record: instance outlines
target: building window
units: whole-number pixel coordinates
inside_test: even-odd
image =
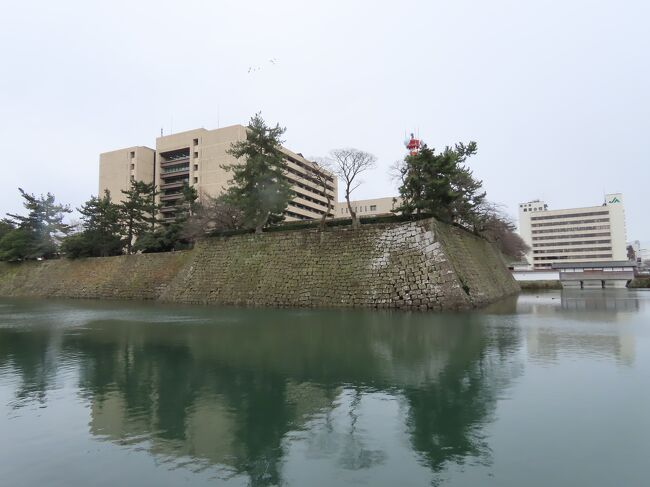
[[[194,171],[198,171],[198,164],[194,164]]]
[[[194,146],[198,146],[199,140],[200,139],[196,138],[194,139],[193,140],[193,144]]]
[[[376,211],[377,208],[376,205],[370,205],[370,211]]]
[[[136,169],[135,168],[135,164],[133,163],[131,163],[130,168],[132,170]]]
[[[198,177],[194,177],[193,180],[193,181],[195,184],[198,183]]]
[[[133,159],[135,158],[135,151],[131,151],[130,154],[130,158]]]
[[[199,157],[199,155],[198,151],[194,151],[194,155],[193,156],[195,159]]]
[[[527,212],[527,208],[524,208],[523,211],[526,212]]]

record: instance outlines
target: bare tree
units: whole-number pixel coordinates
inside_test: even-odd
[[[181,236],[187,240],[194,241],[214,231],[231,230],[242,228],[244,219],[241,211],[230,204],[222,197],[213,197],[206,194],[203,202],[196,205],[193,213],[183,224]]]
[[[480,214],[475,226],[474,230],[489,241],[495,244],[504,255],[514,258],[519,259],[523,258],[530,249],[520,236],[516,231],[516,226],[511,218],[505,213],[500,205],[488,202],[484,202],[480,208]]]
[[[326,225],[326,220],[328,216],[333,216],[330,212],[332,209],[332,193],[328,190],[332,187],[333,179],[331,173],[333,173],[331,161],[325,158],[314,158],[314,161],[310,161],[311,165],[311,173],[312,181],[316,183],[319,187],[327,201],[327,210],[322,214],[320,222],[320,230],[323,231]]]
[[[348,210],[351,216],[353,226],[358,228],[359,224],[356,212],[353,209],[350,200],[350,195],[362,182],[359,178],[360,174],[375,167],[376,157],[369,153],[356,149],[348,148],[333,150],[330,154],[333,161],[334,169],[335,173],[343,182],[345,189],[345,197],[347,204]]]
[[[400,159],[395,161],[389,168],[388,172],[391,180],[397,182],[401,185],[404,185],[405,179],[407,173],[407,169],[406,164],[404,159]]]
[[[628,245],[626,249],[627,251],[627,258],[629,261],[633,261],[636,262],[637,260],[636,252],[635,251],[632,245]]]

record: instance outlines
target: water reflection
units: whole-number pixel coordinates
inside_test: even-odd
[[[92,319],[106,314],[106,305],[72,303],[70,307],[86,306],[87,322],[67,328],[65,305],[48,314],[52,321],[45,327],[45,320],[27,331],[21,325],[0,329],[0,367],[3,376],[14,374],[16,406],[26,399],[47,403],[47,390],[56,387],[58,369],[75,367],[79,394],[90,406],[89,430],[95,437],[147,450],[161,460],[197,469],[216,467],[225,476],[246,475],[252,485],[277,485],[283,482],[283,459],[295,444],[303,442],[311,458],[327,459],[340,468],[351,470],[371,469],[387,462],[395,445],[378,446],[372,437],[382,425],[367,423],[383,400],[404,411],[386,420],[399,423],[418,462],[437,473],[448,463],[471,458],[483,463],[489,461],[489,449],[481,429],[490,421],[498,396],[516,373],[510,364],[520,339],[519,334],[481,326],[478,315],[443,315],[394,313],[213,310],[208,308],[173,309],[183,317],[176,323],[159,324],[158,317],[165,315],[165,309],[133,307],[133,314],[148,321]],[[24,311],[49,304],[23,302]]]
[[[602,290],[596,289],[594,290],[567,290],[524,294],[497,304],[496,306],[507,306],[510,312],[543,314],[548,313],[556,313],[562,310],[580,311],[575,316],[579,319],[592,319],[594,315],[588,312],[596,312],[597,317],[601,311],[611,313],[610,318],[620,318],[619,314],[639,311],[641,301],[639,293],[625,289],[614,289]]]
[[[579,290],[545,291],[525,294],[504,300],[489,307],[488,312],[498,314],[514,314],[523,315],[522,322],[526,323],[525,315],[534,315],[535,326],[525,328],[527,349],[530,356],[548,361],[556,361],[563,355],[587,355],[593,357],[612,357],[626,364],[634,363],[636,346],[634,337],[635,331],[624,326],[636,320],[639,312],[646,303],[647,292],[622,289],[609,289],[607,290]],[[580,324],[590,327],[586,330]],[[612,328],[613,323],[620,326]]]
[[[200,473],[208,471],[222,481],[253,485],[310,484],[311,470],[320,471],[323,484],[336,477],[342,483],[397,484],[401,476],[420,477],[424,484],[441,479],[451,466],[493,464],[488,428],[496,419],[497,405],[523,373],[528,360],[553,363],[578,356],[634,363],[636,346],[628,322],[648,305],[637,293],[589,292],[529,294],[501,302],[484,312],[448,314],[316,311],[246,310],[111,303],[0,300],[0,399],[11,395],[6,404],[17,415],[32,416],[31,406],[48,409],[55,398],[68,397],[83,404],[88,414],[83,423],[88,439],[154,457],[158,465]],[[60,447],[56,437],[51,438],[51,448]]]

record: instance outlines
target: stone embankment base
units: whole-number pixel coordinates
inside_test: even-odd
[[[522,290],[562,290],[562,283],[558,280],[541,280],[537,281],[517,281]]]
[[[458,228],[427,219],[414,222],[365,225],[358,229],[336,227],[325,231],[308,230],[209,238],[199,242],[192,251],[88,259],[0,264],[0,296],[22,296],[153,300],[183,303],[208,303],[249,306],[300,307],[355,307],[433,310],[459,309],[484,305],[517,292],[519,287],[504,264],[499,252],[488,242]]]

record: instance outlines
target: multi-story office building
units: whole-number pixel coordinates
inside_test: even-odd
[[[232,175],[222,167],[240,162],[226,152],[234,142],[245,140],[247,128],[240,124],[213,130],[199,129],[158,137],[155,150],[145,147],[128,148],[101,154],[99,186],[100,194],[107,188],[115,200],[120,200],[122,189],[127,189],[132,179],[148,182],[155,181],[160,191],[160,201],[163,205],[162,212],[164,220],[173,220],[185,184],[196,187],[200,199],[207,195],[215,197],[223,193],[230,184]],[[285,174],[295,195],[284,212],[287,221],[316,219],[326,212],[334,214],[337,197],[337,181],[335,177],[301,155],[281,147],[287,166]],[[316,177],[316,173],[321,175],[328,181],[325,190]],[[328,209],[326,194],[330,196],[331,203]]]
[[[527,259],[534,269],[550,269],[555,262],[559,264],[593,262],[618,261],[627,261],[625,216],[622,193],[606,194],[604,203],[600,206],[555,210],[550,210],[545,202],[538,200],[519,204],[519,233],[530,249]]]
[[[137,146],[113,151],[100,154],[99,175],[99,197],[103,195],[105,190],[109,191],[112,199],[115,203],[121,201],[124,195],[120,192],[129,188],[131,180],[136,180],[150,182],[154,180],[155,157],[155,150],[142,146]]]

